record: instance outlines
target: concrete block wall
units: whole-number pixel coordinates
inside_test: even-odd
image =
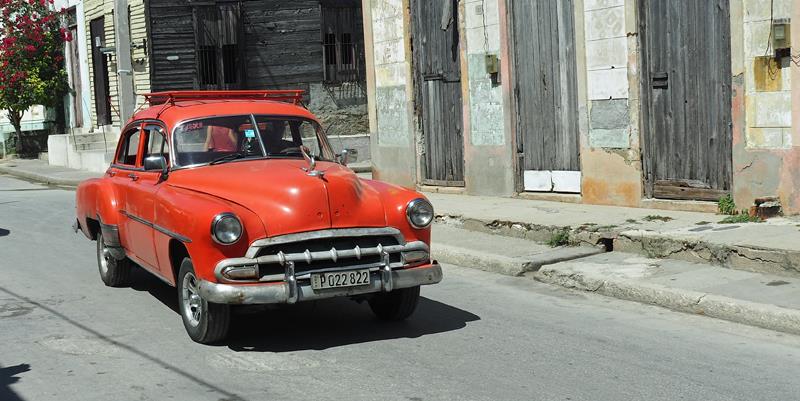
[[[487,56],[506,57],[501,50],[501,36],[506,35],[500,22],[501,0],[465,0],[459,13],[463,17],[462,30],[462,46],[465,46],[466,61],[462,63],[466,68],[462,73],[462,82],[466,91],[465,130],[468,135],[465,145],[465,171],[466,191],[470,194],[504,196],[514,195],[515,189],[515,177],[513,159],[509,155],[514,153],[511,138],[511,131],[506,123],[506,112],[503,87],[506,78],[500,71],[497,79],[493,81],[492,76],[487,70]]]
[[[771,57],[774,53],[770,43],[771,19],[791,18],[800,6],[793,0],[733,0],[732,5],[732,34],[734,103],[733,194],[737,205],[743,208],[752,205],[754,198],[766,196],[779,196],[786,213],[800,213],[800,140],[792,114],[798,103],[792,99],[793,69],[790,63],[778,63]],[[796,25],[800,20],[795,17],[793,21]],[[793,28],[795,39],[798,28]]]
[[[413,90],[412,85],[410,44],[408,40],[408,0],[364,0],[363,7],[365,34],[366,46],[368,95],[370,99],[370,131],[374,177],[408,187],[414,187],[417,182],[417,148],[413,127]]]
[[[581,159],[583,179],[582,186],[582,199],[584,203],[639,206],[642,196],[642,180],[638,133],[638,44],[635,33],[637,28],[635,16],[636,2],[631,0],[584,0],[575,2],[576,14],[576,44],[579,53],[578,80],[585,79],[586,93],[580,108],[586,123],[582,128]]]

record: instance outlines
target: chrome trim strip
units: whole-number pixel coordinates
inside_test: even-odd
[[[191,243],[192,241],[190,238],[174,232],[170,230],[129,213],[123,210],[120,210],[120,213],[129,218],[139,223],[143,224],[152,228],[166,235],[185,243]]]
[[[351,296],[382,292],[386,287],[384,275],[378,274],[370,274],[370,285],[358,287],[350,287],[316,291],[311,287],[311,283],[297,283],[295,293],[287,282],[252,285],[241,285],[219,284],[201,280],[199,284],[199,292],[202,298],[208,302],[224,304],[265,304],[288,303],[293,299],[297,302],[309,301],[344,296]],[[391,271],[391,285],[393,289],[399,289],[439,283],[443,277],[441,266],[436,262],[421,267]]]
[[[254,259],[262,247],[325,238],[358,237],[389,235],[395,237],[400,245],[404,245],[406,242],[400,230],[390,227],[382,228],[357,228],[335,229],[322,230],[299,233],[289,234],[256,240],[250,246],[245,257]]]

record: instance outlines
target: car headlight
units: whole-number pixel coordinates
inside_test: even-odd
[[[434,218],[434,209],[430,202],[424,199],[421,198],[410,201],[406,210],[407,219],[413,228],[420,229],[430,226]]]
[[[230,245],[236,243],[240,238],[243,232],[243,228],[239,219],[233,213],[220,213],[212,220],[211,231],[212,237],[216,243],[224,245]]]

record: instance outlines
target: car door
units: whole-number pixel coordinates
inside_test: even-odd
[[[143,126],[142,169],[134,172],[129,183],[125,209],[130,216],[134,218],[139,224],[131,226],[131,249],[138,258],[147,265],[154,268],[159,267],[154,240],[156,227],[155,220],[155,211],[158,191],[162,180],[162,168],[148,168],[145,162],[149,157],[156,156],[164,157],[165,163],[168,163],[169,154],[165,131],[160,125],[148,123]]]
[[[139,157],[142,137],[141,126],[139,123],[128,127],[123,131],[114,160],[107,171],[107,175],[112,183],[116,197],[117,206],[121,214],[118,227],[120,235],[121,246],[130,254],[132,250],[132,238],[136,233],[137,223],[129,217],[125,208],[131,180],[133,175],[139,172]]]

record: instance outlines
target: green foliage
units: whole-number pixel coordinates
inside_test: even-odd
[[[0,0],[0,108],[8,111],[12,123],[19,134],[19,124],[23,113],[33,105],[54,106],[67,90],[67,76],[64,66],[64,42],[72,40],[68,29],[64,27],[64,10],[58,11],[52,10],[52,0]]]
[[[746,223],[757,222],[759,223],[764,221],[760,217],[756,216],[751,216],[745,208],[741,213],[731,215],[725,218],[718,223],[723,224],[733,224]]]
[[[561,246],[568,245],[570,241],[569,236],[569,230],[560,230],[551,234],[551,236],[547,243],[550,247],[557,247]]]
[[[673,220],[673,218],[672,217],[656,215],[649,215],[647,216],[642,219],[649,222],[656,221],[667,222]]]
[[[736,215],[736,206],[731,194],[727,194],[727,195],[718,200],[718,209],[720,214],[731,215]]]

